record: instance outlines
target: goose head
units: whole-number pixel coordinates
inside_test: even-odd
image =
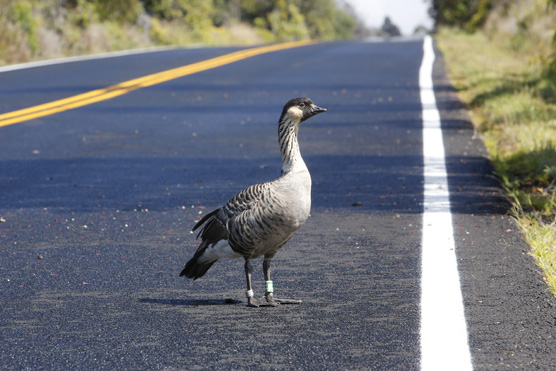
[[[290,119],[292,122],[300,123],[322,112],[326,112],[327,110],[318,106],[313,103],[311,99],[304,97],[299,98],[295,98],[290,100],[284,107],[280,118],[280,122]]]

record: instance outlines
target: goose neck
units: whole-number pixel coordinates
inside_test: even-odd
[[[281,122],[279,126],[279,142],[283,163],[282,170],[282,174],[306,170],[308,170],[301,156],[298,141],[298,136],[299,124],[290,120],[286,120],[285,122]]]

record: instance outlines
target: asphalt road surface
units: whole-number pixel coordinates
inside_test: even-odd
[[[411,370],[420,368],[420,293],[423,196],[423,138],[418,74],[423,54],[422,39],[393,42],[339,42],[315,44],[260,55],[142,89],[108,100],[0,128],[0,369],[58,370],[83,369],[303,369],[360,369]],[[447,79],[440,55],[434,66],[435,91],[443,127],[455,242],[472,362],[476,370],[549,369],[556,367],[555,306],[511,217],[483,147]],[[278,177],[281,164],[277,141],[277,121],[284,103],[296,96],[307,96],[329,111],[302,124],[299,145],[313,178],[313,204],[311,218],[273,260],[275,295],[303,299],[302,305],[255,309],[245,307],[243,261],[218,261],[202,280],[190,281],[177,276],[198,245],[190,231],[195,221],[246,186]],[[0,73],[0,114],[99,89],[131,79],[231,53],[238,48],[179,49],[45,66]],[[263,293],[262,261],[255,261],[254,286],[256,295]],[[458,369],[457,363],[444,369]]]

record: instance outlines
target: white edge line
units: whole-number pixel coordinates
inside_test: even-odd
[[[431,37],[426,35],[423,45],[423,59],[419,74],[420,95],[422,104],[423,126],[424,188],[424,202],[421,273],[421,370],[473,370],[468,340],[468,336],[459,276],[453,231],[444,148],[440,118],[433,89],[432,69],[435,56]]]
[[[0,67],[0,73],[24,69],[60,64],[67,63],[90,60],[109,58],[131,55],[156,52],[161,51],[177,49],[179,47],[173,46],[163,46],[159,47],[153,47],[134,49],[110,52],[77,56],[58,58],[39,61],[30,62],[8,65]]]

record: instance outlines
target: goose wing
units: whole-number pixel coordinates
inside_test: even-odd
[[[193,227],[192,231],[196,230],[202,226],[202,229],[198,232],[197,238],[201,238],[203,241],[214,242],[225,239],[229,239],[230,224],[234,224],[233,230],[241,229],[242,225],[236,225],[237,218],[241,215],[247,213],[258,205],[263,198],[269,187],[269,183],[264,183],[251,186],[239,192],[233,197],[223,206],[206,215]]]

